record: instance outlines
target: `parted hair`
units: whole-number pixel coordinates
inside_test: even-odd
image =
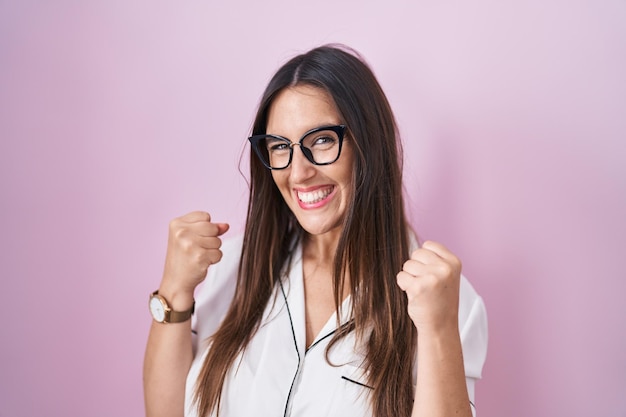
[[[402,149],[395,120],[388,101],[371,69],[356,52],[341,45],[325,45],[292,58],[277,71],[266,88],[260,102],[251,134],[266,133],[268,113],[274,99],[284,89],[299,85],[315,86],[329,94],[347,128],[347,135],[355,151],[350,204],[344,217],[342,230],[334,260],[334,302],[339,312],[346,285],[352,300],[352,321],[334,334],[326,353],[338,341],[353,330],[366,347],[365,368],[372,391],[367,398],[375,417],[410,417],[413,402],[412,371],[415,358],[417,334],[407,311],[406,296],[396,284],[396,275],[409,255],[409,231],[404,209],[402,178]],[[215,411],[219,412],[222,388],[227,374],[237,358],[245,349],[259,327],[264,311],[283,276],[282,272],[289,262],[293,243],[303,240],[305,233],[283,199],[268,170],[254,154],[250,152],[250,191],[246,225],[234,299],[220,327],[209,339],[210,347],[196,385],[195,402],[200,416],[206,416]]]

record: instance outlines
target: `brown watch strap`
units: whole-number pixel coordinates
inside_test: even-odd
[[[181,323],[186,321],[190,319],[193,314],[195,310],[195,300],[190,308],[184,311],[174,311],[170,306],[168,301],[163,296],[159,294],[158,289],[152,293],[152,296],[158,296],[166,305],[165,307],[163,323]]]
[[[190,319],[193,314],[195,310],[195,299],[190,309],[181,312],[172,310],[170,309],[169,313],[169,317],[166,317],[166,322],[171,323],[179,323],[184,322]]]

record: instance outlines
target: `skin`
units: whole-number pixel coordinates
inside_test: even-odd
[[[228,230],[228,223],[214,223],[208,213],[197,211],[171,221],[169,227],[168,245],[164,270],[159,292],[169,303],[174,311],[185,311],[191,307],[195,287],[204,280],[209,266],[218,262],[222,257],[220,236]],[[184,416],[185,381],[193,359],[191,333],[191,320],[181,323],[162,324],[152,321],[144,361],[144,372],[143,376],[146,416],[152,417],[167,416]]]
[[[466,386],[458,324],[458,309],[461,263],[447,248],[435,242],[425,242],[422,247],[413,252],[397,276],[397,284],[407,295],[409,314],[418,331],[418,372],[413,417],[471,416]],[[272,176],[285,201],[307,233],[303,242],[303,259],[307,344],[311,344],[328,319],[335,314],[332,290],[332,261],[341,231],[341,225],[351,198],[349,193],[354,155],[351,140],[346,138],[339,160],[328,166],[316,166],[307,160],[299,149],[295,149],[291,165],[284,170],[272,171]],[[210,266],[221,260],[221,237],[228,229],[228,224],[213,222],[209,214],[204,212],[193,212],[171,221],[164,273],[159,290],[174,310],[183,311],[192,306],[195,287],[203,281]],[[184,323],[170,324],[152,323],[144,363],[144,391],[147,416],[183,416],[185,382],[192,360],[190,320]],[[269,111],[267,132],[289,138],[295,142],[308,130],[319,126],[341,124],[342,120],[331,98],[322,90],[307,86],[296,86],[285,90],[276,97]],[[306,205],[299,201],[297,194],[321,189],[332,190],[321,202]]]
[[[413,252],[397,276],[397,285],[407,294],[408,312],[418,331],[418,341],[417,364],[418,370],[413,417],[472,416],[466,385],[461,344],[458,326],[458,312],[461,264],[460,260],[440,243],[427,241],[418,249]]]
[[[303,247],[303,265],[305,296],[306,334],[307,345],[311,344],[321,329],[335,311],[332,282],[332,262],[341,230],[341,225],[350,201],[350,190],[354,157],[352,145],[349,138],[345,138],[340,158],[331,165],[315,165],[308,161],[298,146],[294,147],[293,158],[290,166],[283,170],[272,170],[272,176],[285,201],[307,234]],[[274,100],[268,114],[267,132],[288,138],[296,143],[303,134],[313,128],[328,125],[337,125],[343,122],[330,96],[322,90],[308,86],[297,86],[283,90]],[[299,193],[319,191],[326,190],[331,191],[324,199],[314,204],[305,204],[298,198]]]
[[[350,202],[349,194],[354,156],[349,138],[345,138],[341,154],[338,160],[330,165],[313,165],[295,145],[291,165],[283,170],[271,170],[273,178],[285,201],[296,217],[299,223],[315,241],[323,239],[327,242],[335,242],[341,233],[341,223]],[[267,132],[283,136],[295,142],[310,129],[326,125],[337,125],[343,122],[330,96],[322,90],[308,86],[297,86],[283,90],[274,100],[268,114]],[[308,206],[299,201],[297,193],[328,188],[332,188],[332,193],[319,203]]]

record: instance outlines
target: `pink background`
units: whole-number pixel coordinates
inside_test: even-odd
[[[249,2],[168,1],[0,1],[0,275],[1,279],[0,416],[142,416],[141,366],[148,327],[147,296],[159,284],[169,219],[202,208],[240,231],[246,206],[246,185],[237,168],[260,94],[273,71],[290,56],[326,42],[345,42],[362,52],[374,69],[394,106],[406,146],[406,186],[411,202],[411,215],[422,237],[444,242],[464,260],[464,271],[486,300],[490,322],[489,355],[477,393],[479,416],[626,416],[626,275],[624,271],[626,222],[626,3],[620,0],[516,1],[385,1]]]

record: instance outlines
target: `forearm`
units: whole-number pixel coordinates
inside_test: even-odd
[[[195,289],[206,277],[209,266],[220,261],[222,254],[220,248],[222,243],[220,238],[230,227],[225,223],[212,223],[210,215],[206,212],[196,211],[171,221],[169,227],[168,245],[163,276],[158,294],[165,298],[173,311],[182,312],[188,311],[193,306]],[[185,389],[187,376],[193,359],[191,331],[191,320],[179,323],[152,323],[144,360],[144,393],[146,417],[180,417],[184,416]]]
[[[191,335],[191,320],[181,323],[158,323],[153,321],[150,331],[144,361],[144,370],[143,375],[146,416],[150,417],[171,416],[183,417],[184,411],[185,385],[187,376],[193,357]],[[180,306],[180,310],[185,308]]]
[[[454,328],[449,330],[430,333],[420,332],[418,336],[417,372],[417,382],[414,405],[412,417],[472,417],[467,389],[463,362],[462,349],[458,329]]]

